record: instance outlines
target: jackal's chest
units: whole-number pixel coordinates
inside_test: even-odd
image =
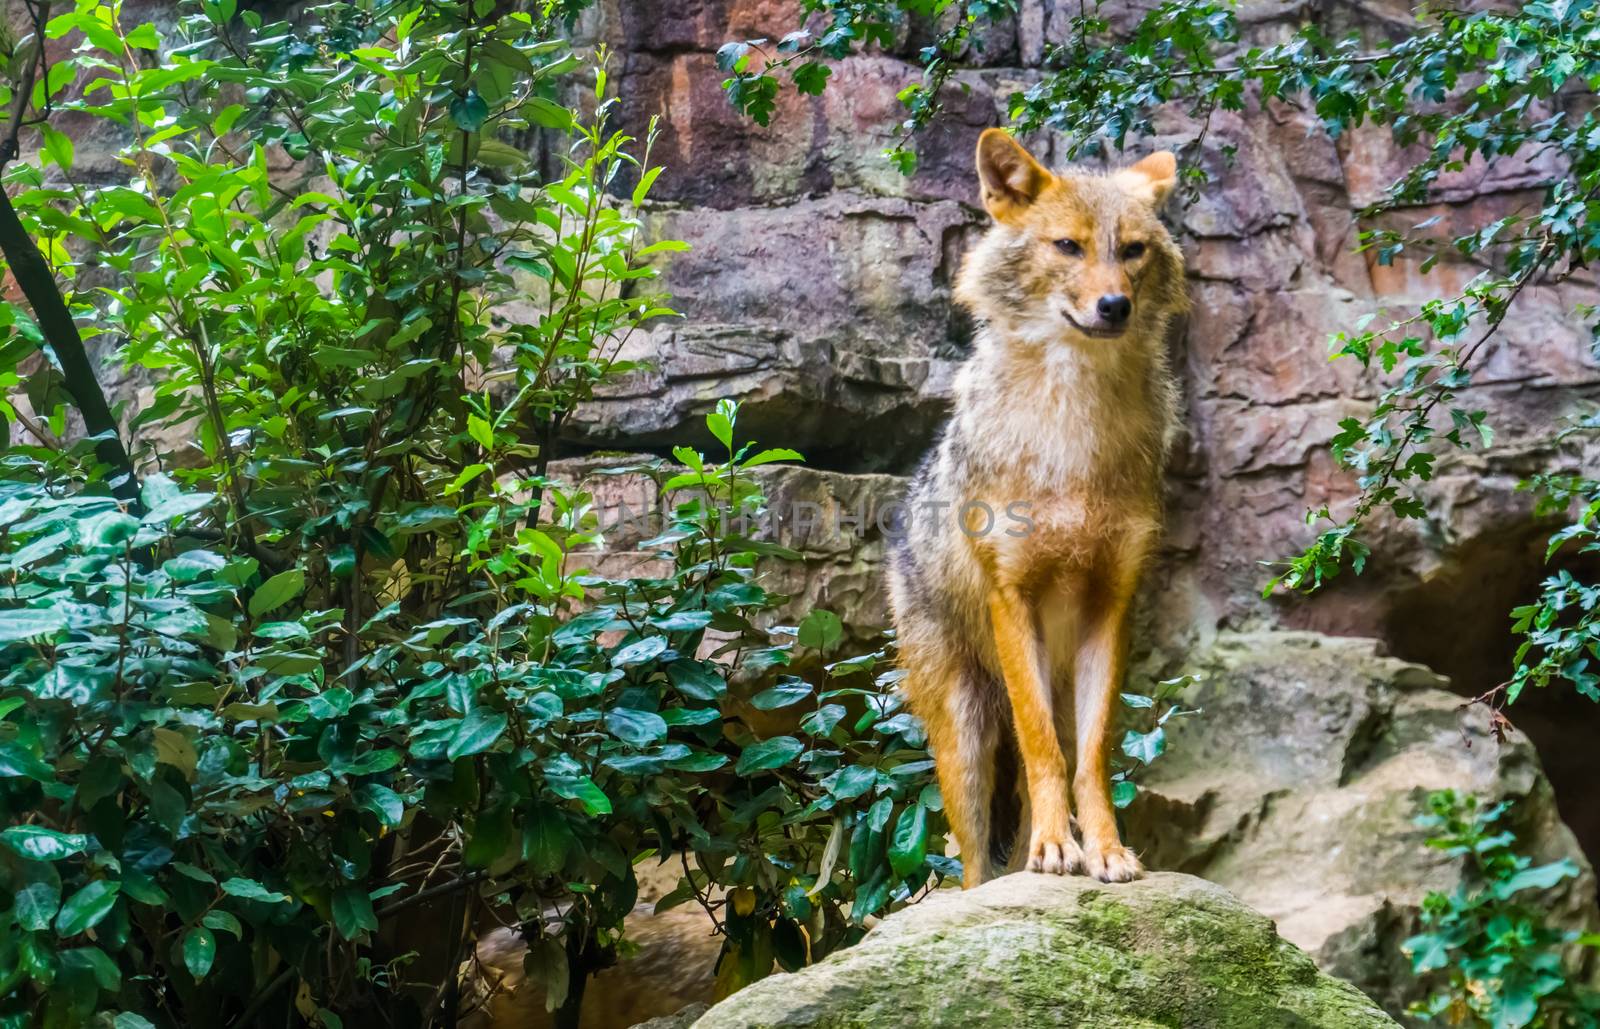
[[[1152,496],[1057,494],[1037,491],[1031,498],[1010,500],[1006,507],[1008,519],[1003,532],[976,533],[982,526],[965,526],[995,578],[1032,590],[1041,588],[1060,576],[1098,576],[1132,574],[1152,548],[1159,534],[1159,516]]]

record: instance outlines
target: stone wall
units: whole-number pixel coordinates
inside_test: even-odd
[[[1324,446],[1339,418],[1362,412],[1381,385],[1350,360],[1328,362],[1328,338],[1366,314],[1406,316],[1428,298],[1451,295],[1481,267],[1452,253],[1425,275],[1416,256],[1384,266],[1357,252],[1358,211],[1378,198],[1406,160],[1383,130],[1362,129],[1334,141],[1308,112],[1276,103],[1266,110],[1214,116],[1200,157],[1216,184],[1168,215],[1187,255],[1195,314],[1171,353],[1184,385],[1186,433],[1169,466],[1168,529],[1160,563],[1146,583],[1140,640],[1149,666],[1171,671],[1218,632],[1278,626],[1381,638],[1397,653],[1445,672],[1470,697],[1504,680],[1513,648],[1506,611],[1531,596],[1543,574],[1543,536],[1515,483],[1536,466],[1600,466],[1600,450],[1556,452],[1547,440],[1563,419],[1600,398],[1600,364],[1573,305],[1595,294],[1592,274],[1531,288],[1484,351],[1467,402],[1486,408],[1497,435],[1491,449],[1441,461],[1424,522],[1377,526],[1372,567],[1313,598],[1261,598],[1267,562],[1298,552],[1311,537],[1306,511],[1346,505],[1354,487]],[[728,39],[779,37],[800,22],[795,0],[607,0],[584,29],[612,46],[624,125],[639,132],[660,116],[656,154],[666,166],[648,215],[657,230],[693,244],[664,274],[686,319],[637,338],[633,353],[655,366],[608,391],[573,420],[570,446],[658,450],[668,442],[707,441],[699,419],[720,396],[744,401],[742,427],[768,445],[794,446],[809,458],[794,487],[811,498],[891,501],[940,424],[971,329],[949,298],[960,254],[983,227],[970,156],[979,131],[1003,122],[1007,95],[1037,78],[1047,43],[1061,38],[1077,0],[1028,0],[1019,19],[993,30],[949,94],[949,111],[919,141],[919,172],[904,179],[880,157],[903,115],[894,94],[917,77],[914,31],[897,51],[842,61],[822,98],[785,93],[770,128],[739,118],[720,91],[713,51]],[[1531,205],[1556,167],[1540,159],[1469,167],[1441,178],[1436,204],[1389,216],[1407,227],[1438,215],[1439,236]],[[832,603],[866,630],[885,613],[877,585],[883,540],[871,527],[859,540],[839,534],[809,555],[797,604]],[[1595,853],[1600,847],[1600,810],[1576,802],[1587,781],[1571,727],[1594,713],[1584,699],[1551,691],[1514,711],[1545,755],[1567,816]],[[1241,10],[1251,43],[1278,39],[1308,6],[1247,2]],[[1339,8],[1334,27],[1377,33],[1410,18],[1403,6],[1367,0]],[[1164,112],[1138,151],[1184,144],[1199,130],[1181,111]],[[1105,5],[1114,24],[1130,22],[1142,7],[1136,2]],[[1058,141],[1036,137],[1029,146],[1051,158]]]
[[[881,159],[901,116],[893,95],[918,77],[909,53],[857,57],[841,63],[820,99],[787,93],[770,128],[737,117],[720,91],[713,50],[728,39],[778,36],[798,24],[797,4],[783,0],[610,0],[588,28],[614,47],[625,126],[641,131],[654,114],[662,117],[656,154],[667,167],[649,215],[659,232],[689,241],[695,251],[674,258],[665,275],[686,318],[637,340],[636,353],[656,366],[609,391],[574,421],[575,445],[638,448],[704,437],[698,419],[722,395],[744,400],[744,426],[765,442],[806,452],[811,467],[839,473],[908,473],[946,411],[952,374],[965,352],[968,328],[950,301],[950,282],[962,251],[983,225],[970,161],[981,128],[1003,123],[1006,96],[1036,76],[1044,45],[1065,31],[1065,0],[1032,0],[1017,23],[992,31],[936,128],[918,142],[920,171],[903,179]],[[1471,400],[1487,408],[1498,435],[1493,450],[1445,463],[1424,525],[1380,531],[1376,570],[1313,601],[1261,601],[1262,562],[1296,552],[1309,538],[1304,512],[1349,497],[1353,483],[1333,465],[1324,443],[1340,416],[1361,412],[1377,385],[1351,361],[1328,362],[1328,337],[1368,313],[1408,313],[1422,300],[1451,293],[1480,269],[1449,257],[1425,275],[1406,257],[1385,268],[1355,252],[1358,209],[1374,200],[1404,161],[1381,130],[1330,140],[1308,113],[1277,104],[1267,111],[1213,117],[1201,158],[1217,180],[1196,202],[1169,212],[1188,257],[1195,316],[1172,356],[1185,385],[1187,435],[1172,461],[1168,537],[1162,565],[1148,587],[1154,637],[1176,645],[1226,629],[1282,623],[1348,633],[1389,636],[1393,596],[1447,572],[1463,549],[1512,533],[1521,541],[1530,501],[1512,490],[1561,418],[1600,395],[1600,367],[1572,305],[1593,291],[1590,277],[1537,287],[1484,351]],[[1442,232],[1527,205],[1554,168],[1536,162],[1467,170],[1445,177],[1437,206],[1405,213],[1407,223],[1440,215]],[[1254,39],[1271,39],[1302,7],[1259,4],[1244,11]],[[1183,144],[1199,127],[1171,111],[1140,149]],[[1395,12],[1357,4],[1358,21],[1380,25]],[[1034,139],[1036,152],[1053,154],[1054,139]]]

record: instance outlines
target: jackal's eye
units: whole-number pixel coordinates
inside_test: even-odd
[[[1058,250],[1065,255],[1071,257],[1081,257],[1084,253],[1079,243],[1074,240],[1068,239],[1061,239],[1054,242]]]
[[[1132,242],[1123,247],[1122,252],[1122,260],[1135,260],[1142,256],[1147,248],[1143,242]]]

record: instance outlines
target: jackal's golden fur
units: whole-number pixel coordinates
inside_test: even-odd
[[[972,355],[958,375],[952,421],[917,475],[907,501],[909,528],[893,556],[890,591],[910,701],[929,731],[948,817],[960,848],[968,887],[990,879],[1008,851],[1015,867],[1125,881],[1141,874],[1138,858],[1119,840],[1110,794],[1107,750],[1111,716],[1124,670],[1130,601],[1159,531],[1161,471],[1176,412],[1176,390],[1164,357],[1167,327],[1187,309],[1182,257],[1156,213],[1175,181],[1175,158],[1160,152],[1114,174],[1050,173],[1005,133],[989,129],[977,145],[982,199],[995,224],[964,260],[955,295],[980,324]]]

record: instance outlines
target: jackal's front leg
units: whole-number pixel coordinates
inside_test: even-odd
[[[1074,704],[1076,728],[1076,764],[1073,787],[1088,872],[1105,882],[1126,882],[1138,877],[1143,870],[1136,856],[1120,841],[1111,798],[1107,750],[1114,702],[1122,682],[1127,649],[1127,617],[1130,598],[1121,591],[1097,610],[1085,612],[1084,631],[1074,670]]]
[[[1031,827],[1026,868],[1056,874],[1082,872],[1084,864],[1082,851],[1071,835],[1065,759],[1058,736],[1051,689],[1042,669],[1042,647],[1032,613],[1024,597],[1012,587],[992,590],[988,603],[996,649],[1014,721],[1018,746],[1026,774]]]

